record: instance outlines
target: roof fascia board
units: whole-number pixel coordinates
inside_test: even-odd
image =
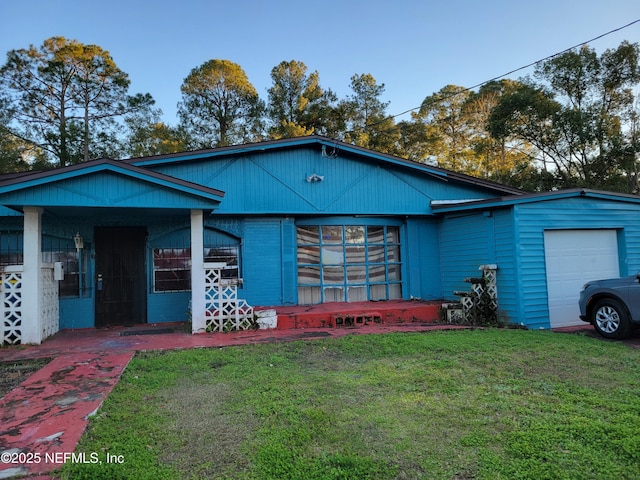
[[[432,209],[434,213],[449,213],[498,208],[520,204],[532,203],[570,198],[589,198],[632,203],[640,203],[640,198],[632,195],[611,192],[582,189],[572,189],[553,192],[526,194],[519,196],[509,196],[463,203],[456,205],[432,205]]]
[[[312,144],[317,143],[321,137],[296,137],[295,138],[267,141],[254,143],[229,146],[197,151],[154,156],[135,158],[123,160],[123,162],[141,167],[180,162],[215,157],[234,155],[256,152],[286,148],[293,146]]]

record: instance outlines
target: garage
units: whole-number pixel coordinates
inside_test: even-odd
[[[544,235],[544,243],[549,315],[551,328],[585,324],[578,317],[579,313],[578,304],[579,293],[583,285],[590,280],[620,277],[619,267],[618,236],[617,229],[586,230],[545,230]]]
[[[520,325],[532,329],[544,329],[586,324],[579,319],[578,299],[580,291],[586,282],[598,279],[626,277],[640,272],[640,195],[631,195],[583,189],[574,189],[491,199],[432,205],[433,210],[440,216],[440,254],[442,265],[442,288],[445,300],[456,299],[454,292],[467,289],[468,285],[462,280],[477,276],[479,265],[494,264],[498,266],[497,277],[498,316],[502,322]]]

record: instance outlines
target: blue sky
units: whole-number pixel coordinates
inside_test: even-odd
[[[164,122],[176,124],[176,105],[180,98],[180,85],[191,69],[213,58],[228,59],[242,66],[263,100],[267,99],[271,69],[282,61],[294,59],[305,63],[310,71],[318,70],[322,87],[333,89],[341,98],[349,94],[350,77],[354,74],[369,73],[386,86],[383,100],[391,102],[387,113],[396,114],[419,106],[424,99],[448,84],[470,87],[640,19],[640,2],[636,0],[536,0],[448,0],[333,0],[308,2],[288,0],[172,0],[111,0],[105,3],[86,0],[23,0],[0,2],[0,58],[3,65],[8,50],[41,45],[43,40],[52,36],[62,36],[88,44],[96,44],[109,51],[119,67],[130,76],[132,93],[150,93],[164,113]],[[640,22],[632,26],[589,44],[599,52],[618,46],[622,40],[640,43]],[[534,70],[529,69],[509,76],[515,79]]]

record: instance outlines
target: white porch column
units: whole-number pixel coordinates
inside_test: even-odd
[[[206,301],[205,296],[206,290],[206,286],[204,264],[204,237],[203,214],[203,210],[191,210],[191,304],[192,326],[192,333],[198,333],[205,332],[206,328]]]
[[[42,289],[41,270],[42,259],[41,250],[41,217],[44,209],[38,207],[24,207],[24,229],[22,291],[22,325],[21,332],[22,336],[21,343],[26,344],[40,344],[42,340],[42,328],[40,316],[42,303],[41,294]]]

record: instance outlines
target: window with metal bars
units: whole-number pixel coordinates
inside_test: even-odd
[[[63,266],[64,275],[63,279],[59,281],[59,297],[77,297],[84,296],[89,286],[86,281],[86,277],[88,261],[87,247],[78,251],[72,239],[60,238],[44,234],[42,248],[42,262],[47,263],[51,263],[61,262]]]
[[[189,291],[191,287],[191,248],[183,248],[169,247],[167,248],[153,248],[153,255],[154,292],[172,292]],[[222,270],[222,277],[226,279],[238,279],[240,274],[240,264],[239,245],[222,245],[204,246],[204,262],[227,263]]]
[[[23,265],[23,231],[7,230],[2,230],[0,233],[0,266],[17,265]]]
[[[154,292],[172,292],[187,291],[191,289],[191,248],[153,248],[153,255],[154,287]]]

